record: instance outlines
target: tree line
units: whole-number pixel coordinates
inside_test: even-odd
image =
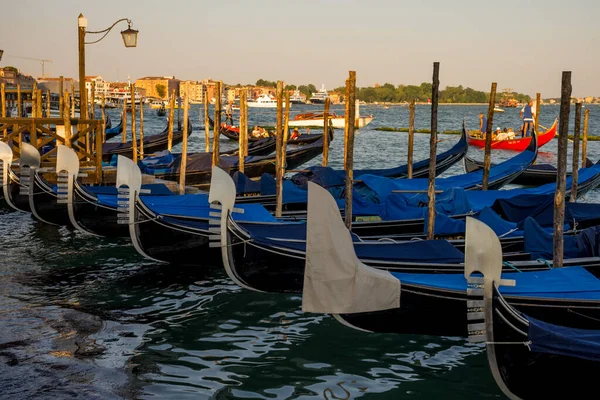
[[[375,87],[365,87],[356,89],[356,95],[359,100],[369,103],[378,102],[385,102],[396,103],[407,102],[413,99],[418,102],[427,102],[431,97],[432,83],[424,82],[419,85],[401,85],[395,86],[390,83]],[[477,90],[460,85],[458,86],[446,86],[446,88],[439,91],[439,103],[485,103],[489,102],[489,93]],[[293,85],[286,85],[284,90],[298,90],[309,98],[312,93],[318,92],[314,84],[295,86]],[[529,95],[514,92],[506,94],[509,98],[513,98],[520,103],[526,102],[530,99]],[[276,88],[276,82],[260,79],[256,81],[256,86],[271,87]],[[342,101],[345,93],[345,87],[340,87],[333,90],[341,95]],[[497,93],[496,99],[499,103],[503,94]]]

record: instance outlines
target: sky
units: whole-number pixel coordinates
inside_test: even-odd
[[[600,27],[596,20],[600,12],[600,2],[593,0],[484,1],[454,0],[405,1],[401,0],[238,0],[181,0],[168,2],[163,0],[106,0],[102,1],[62,0],[21,0],[5,2],[1,8],[6,16],[0,26],[0,49],[5,50],[0,66],[12,65],[34,76],[41,76],[41,63],[15,56],[53,60],[45,65],[47,76],[77,77],[77,18],[80,12],[88,19],[88,31],[105,29],[121,17],[133,20],[133,28],[140,30],[137,48],[125,49],[120,33],[128,25],[120,22],[100,43],[86,46],[86,75],[101,75],[104,79],[125,81],[146,76],[174,76],[180,79],[200,80],[210,78],[233,84],[255,83],[257,79],[280,80],[297,85],[311,83],[331,89],[344,85],[349,70],[357,71],[357,86],[371,86],[376,83],[415,84],[431,81],[433,61],[440,61],[440,87],[462,85],[489,92],[491,82],[497,82],[499,91],[504,87],[531,95],[541,91],[543,98],[560,96],[561,71],[572,71],[573,96],[600,96],[600,80],[598,76]],[[87,34],[86,41],[95,37]]]

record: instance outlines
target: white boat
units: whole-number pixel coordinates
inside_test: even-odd
[[[505,110],[499,107],[494,107],[494,112],[501,113],[505,112]]]
[[[323,113],[305,113],[294,116],[294,119],[289,121],[289,127],[324,127],[324,122]],[[334,113],[329,113],[331,124],[334,128],[341,129],[345,128],[345,117],[337,115]],[[364,115],[356,118],[355,121],[355,128],[362,128],[370,123],[374,119],[374,115]],[[356,113],[359,114],[360,110],[359,105],[357,100]]]
[[[295,90],[292,96],[290,96],[290,104],[305,104],[305,98],[301,95],[299,90]]]
[[[259,108],[277,108],[277,103],[276,99],[271,96],[267,95],[263,95],[255,100],[256,101],[248,101],[247,104],[248,107]],[[283,107],[285,107],[285,101],[283,101]],[[291,109],[291,105],[290,103],[290,107]]]
[[[323,84],[320,90],[316,93],[314,93],[310,99],[311,104],[321,104],[325,103],[325,99],[329,97],[327,90],[325,89],[325,85]]]

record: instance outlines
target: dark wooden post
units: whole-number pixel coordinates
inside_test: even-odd
[[[409,105],[409,120],[408,143],[408,150],[407,163],[408,171],[407,169],[409,179],[412,179],[413,171],[413,159],[414,137],[414,133],[415,111],[415,100],[411,98]]]
[[[96,87],[95,81],[92,81],[91,84],[90,113],[89,119],[95,119],[95,95]]]
[[[78,18],[79,23],[78,26],[78,41],[79,71],[80,111],[80,119],[84,119],[88,117],[87,108],[87,91],[85,85],[85,40],[87,21],[81,13]]]
[[[348,126],[349,126],[347,118],[346,118],[345,122],[344,131],[344,170],[348,169],[347,168],[347,151],[346,147],[348,142]],[[350,86],[347,80],[346,83],[346,88],[345,97],[346,95],[345,104],[345,115],[348,115],[350,106],[349,105],[349,88]]]
[[[17,117],[21,117],[22,115],[22,102],[21,89],[21,85],[19,84],[17,84]]]
[[[204,95],[204,114],[205,136],[205,152],[210,152],[210,137],[209,139],[210,132],[209,111],[208,90]]]
[[[557,183],[554,201],[554,229],[553,264],[554,268],[562,267],[563,261],[563,244],[564,210],[565,202],[566,180],[566,162],[568,142],[568,131],[570,108],[570,100],[572,88],[571,83],[571,71],[563,71],[562,75],[561,96],[561,104],[559,120],[558,154],[557,161]]]
[[[212,166],[218,165],[220,157],[219,152],[221,121],[221,108],[222,86],[222,82],[218,81],[216,84],[216,97],[214,115],[213,143],[212,156]]]
[[[36,90],[37,94],[37,103],[36,110],[37,108],[37,113],[36,117],[38,118],[42,118],[43,114],[42,101],[43,99],[42,92],[41,88]]]
[[[323,153],[322,166],[326,167],[328,164],[328,159],[329,137],[329,119],[330,97],[326,97],[324,105],[323,122]]]
[[[241,173],[244,173],[245,167],[245,158],[247,150],[246,151],[248,140],[248,117],[246,112],[247,94],[247,89],[242,89],[240,96],[240,114],[239,137],[239,148],[238,150],[239,166],[238,168]]]
[[[581,154],[582,160],[582,168],[586,168],[587,154],[587,141],[588,131],[589,113],[589,109],[586,108],[585,112],[584,113],[583,132],[582,149],[582,156]]]
[[[285,92],[285,97],[284,122],[283,128],[282,145],[282,166],[281,164],[282,172],[282,177],[284,176],[285,170],[287,150],[287,146],[289,134],[289,119],[290,107],[289,92]]]
[[[579,155],[579,144],[581,125],[581,117],[582,103],[578,101],[575,106],[574,131],[573,143],[572,166],[572,184],[571,189],[570,202],[574,202],[576,201],[578,186],[578,177]]]
[[[437,144],[437,117],[439,94],[439,62],[434,62],[433,67],[431,109],[431,125],[430,148],[430,158],[428,184],[428,220],[427,239],[431,241],[434,237],[435,219],[435,186],[436,166]]]
[[[127,140],[127,119],[126,100],[124,97],[123,102],[123,118],[122,116],[123,124],[122,139],[122,143],[125,143]],[[81,113],[81,108],[80,111]]]
[[[60,118],[63,118],[63,102],[64,82],[64,78],[65,77],[61,76],[59,78],[59,106]]]
[[[491,86],[490,97],[489,101],[487,123],[486,128],[484,161],[484,165],[482,186],[482,190],[488,190],[489,173],[491,166],[491,148],[492,140],[493,122],[495,102],[495,98],[497,83],[493,82]]]
[[[140,118],[140,133],[139,158],[142,159],[144,158],[144,116],[143,103],[140,103],[139,120]]]
[[[169,108],[168,131],[168,151],[172,151],[173,134],[174,126],[174,118],[175,96],[175,91],[173,90],[171,94],[171,97],[169,103]]]
[[[539,118],[541,107],[541,93],[536,93],[536,102],[534,123],[535,125],[535,131],[536,135],[538,133],[539,125]]]
[[[1,107],[1,116],[2,118],[6,118],[7,114],[6,107],[6,98],[5,87],[5,83],[1,83],[0,86],[0,98],[2,102]],[[5,128],[3,131],[3,137],[7,137],[7,131]]]
[[[135,85],[131,83],[130,87],[131,97],[131,110],[132,140],[133,160],[136,164],[138,160],[138,149],[136,123],[136,118],[135,95]]]
[[[106,122],[105,101],[105,94],[103,93],[101,97],[101,107],[102,127],[102,142],[103,144],[106,140]]]
[[[37,116],[37,90],[33,89],[31,93],[31,118],[36,118]]]
[[[283,130],[283,82],[278,80],[276,91],[277,108],[276,121],[276,217],[281,217],[282,213],[282,196],[283,170],[282,166],[284,161],[282,160]]]
[[[353,155],[354,145],[356,94],[356,71],[349,71],[349,77],[347,81],[347,91],[348,96],[346,100],[348,113],[347,111],[345,118],[345,124],[347,132],[345,147],[346,172],[345,185],[345,224],[347,229],[351,230],[352,223],[353,179]]]
[[[184,110],[183,132],[182,151],[180,167],[180,177],[179,182],[180,194],[185,194],[185,183],[186,177],[187,157],[188,133],[189,126],[188,122],[189,112],[189,81],[185,83],[184,102],[183,106]]]

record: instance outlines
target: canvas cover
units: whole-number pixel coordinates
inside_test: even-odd
[[[307,224],[307,250],[303,291],[302,310],[306,312],[325,313],[350,313],[369,312],[400,307],[400,282],[388,272],[367,267],[359,261],[354,251],[352,239],[341,218],[337,204],[328,191],[313,183],[309,183],[308,219]]]
[[[527,316],[524,317],[529,321],[528,336],[530,343],[530,347],[533,352],[537,352],[561,355],[600,362],[600,330],[591,330],[572,328],[550,324]]]

